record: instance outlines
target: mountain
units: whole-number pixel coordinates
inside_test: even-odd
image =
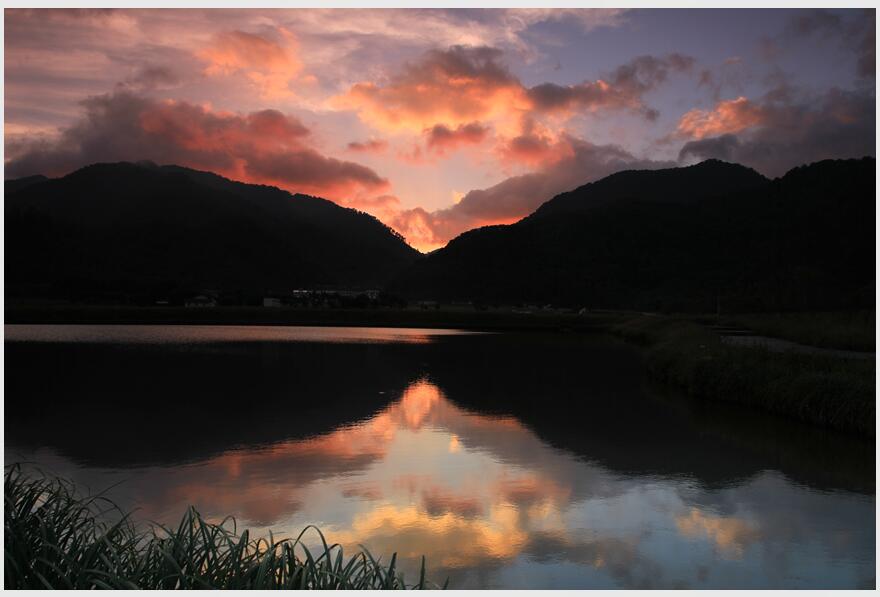
[[[176,166],[124,163],[91,165],[58,179],[35,177],[5,182],[6,254],[6,293],[71,298],[134,296],[149,299],[213,289],[222,292],[258,295],[268,290],[283,291],[306,286],[380,287],[420,255],[402,237],[372,216],[319,198],[291,193],[273,187],[236,182],[214,174]]]
[[[5,181],[4,190],[7,194],[24,188],[28,186],[49,180],[46,176],[40,175],[31,175],[33,176],[28,176],[17,179],[9,180]]]
[[[511,225],[485,227],[462,234],[440,250],[418,260],[391,283],[390,290],[411,298],[587,307],[677,311],[715,311],[719,304],[725,310],[756,310],[873,307],[875,283],[875,159],[830,160],[796,168],[777,180],[768,180],[748,167],[712,160],[688,167],[651,171],[624,171],[552,198],[527,218]]]
[[[560,194],[540,206],[535,213],[535,217],[566,213],[579,213],[617,201],[637,198],[643,201],[667,204],[684,204],[727,195],[735,192],[753,190],[765,185],[768,181],[765,177],[750,168],[717,160],[708,160],[689,167],[654,170],[634,170],[618,172],[569,192]]]

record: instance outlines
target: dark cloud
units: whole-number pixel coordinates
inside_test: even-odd
[[[168,88],[176,86],[180,84],[180,80],[176,73],[170,68],[165,66],[146,66],[139,69],[130,77],[120,83],[120,87],[133,91],[147,91]]]
[[[476,518],[484,514],[483,505],[479,499],[471,496],[456,495],[440,487],[432,487],[422,491],[422,505],[427,514],[433,517],[438,517],[450,513],[458,517],[468,519]]]
[[[717,137],[707,138],[689,142],[681,149],[679,156],[679,161],[687,161],[690,159],[699,159],[713,158],[731,162],[736,161],[736,152],[740,147],[740,143],[738,137],[732,134],[726,134]]]
[[[489,133],[489,129],[478,122],[472,122],[453,129],[442,124],[435,125],[425,132],[427,147],[435,151],[442,152],[449,149],[453,149],[462,145],[477,144],[483,141]]]
[[[595,81],[588,81],[575,85],[559,85],[552,83],[545,83],[529,88],[527,94],[537,111],[553,111],[577,109],[593,109],[602,107],[615,108],[629,108],[640,110],[650,120],[656,119],[658,114],[656,110],[643,106],[642,99],[644,94],[666,81],[670,73],[690,71],[695,61],[692,57],[679,54],[671,54],[661,58],[646,55],[638,57],[627,63],[618,67],[603,78]]]
[[[325,156],[310,148],[303,148],[294,151],[280,152],[268,154],[259,159],[250,160],[245,163],[245,170],[248,179],[281,182],[293,188],[301,187],[316,188],[333,188],[343,181],[355,182],[373,188],[382,188],[387,182],[372,170],[362,165]]]
[[[653,89],[667,79],[669,74],[673,72],[685,72],[690,70],[695,62],[692,57],[676,53],[672,53],[662,58],[646,55],[637,57],[628,63],[620,66],[611,73],[610,80],[611,84],[626,90],[633,95],[641,95]]]
[[[731,94],[742,95],[747,88],[747,84],[754,76],[747,64],[741,57],[733,56],[726,59],[721,63],[710,68],[705,68],[700,71],[698,78],[698,87],[708,89],[715,101]]]
[[[504,52],[496,48],[490,47],[451,46],[448,50],[431,50],[427,52],[424,61],[421,65],[409,67],[409,76],[418,75],[418,71],[425,67],[442,72],[444,76],[453,79],[478,79],[485,82],[500,86],[516,82],[516,78],[500,62]]]
[[[772,99],[778,96],[770,92],[757,107],[761,114],[760,121],[754,128],[733,134],[727,134],[691,141],[682,146],[678,160],[685,162],[714,158],[741,163],[770,176],[778,176],[798,165],[833,158],[856,158],[875,154],[875,98],[872,91],[846,91],[834,88],[818,98],[807,97],[798,102],[777,102]],[[780,97],[791,97],[789,92]]]
[[[13,177],[35,174],[62,175],[82,166],[97,162],[150,160],[162,163],[173,163],[216,172],[241,180],[274,184],[296,191],[319,194],[334,198],[366,190],[373,191],[388,187],[387,181],[365,166],[322,155],[308,144],[309,130],[295,118],[274,110],[264,110],[243,115],[218,112],[182,101],[159,101],[125,92],[93,97],[84,102],[85,116],[63,132],[57,140],[31,139],[6,143],[6,176]]]
[[[814,9],[796,16],[791,19],[788,27],[788,31],[797,35],[811,35],[817,33],[827,37],[838,34],[843,27],[843,21],[840,16],[832,13],[824,9]]]
[[[388,148],[388,143],[386,140],[378,139],[372,139],[362,142],[355,141],[348,143],[347,148],[350,151],[356,152],[379,153],[383,152]]]
[[[869,78],[876,78],[876,23],[873,9],[869,10],[864,23],[866,29],[860,40],[857,40],[855,48],[858,55],[857,70],[858,74],[862,77]]]
[[[786,36],[825,41],[835,41],[856,54],[856,68],[859,76],[865,78],[874,78],[876,71],[876,28],[875,9],[864,9],[851,21],[845,20],[838,14],[825,9],[813,9],[793,17],[786,29]]]

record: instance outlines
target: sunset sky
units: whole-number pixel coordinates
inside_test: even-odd
[[[5,14],[5,176],[62,175],[93,162],[149,160],[184,165],[326,198],[376,215],[421,250],[435,249],[463,231],[482,225],[516,221],[556,194],[622,169],[679,166],[712,157],[743,163],[768,176],[779,176],[796,165],[827,158],[875,154],[875,19],[873,10],[776,10],[452,9],[444,10],[298,9],[76,10],[6,9]]]

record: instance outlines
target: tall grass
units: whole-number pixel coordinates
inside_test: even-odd
[[[18,464],[5,467],[4,494],[5,531],[4,544],[5,589],[414,589],[437,588],[426,580],[424,556],[418,582],[408,586],[398,569],[396,553],[387,565],[380,563],[364,548],[346,561],[341,545],[329,545],[316,527],[308,527],[295,539],[251,538],[247,530],[237,535],[234,519],[228,518],[220,524],[210,524],[193,508],[188,509],[176,529],[157,525],[142,531],[114,504],[104,496],[81,497],[69,481],[38,474],[26,474]],[[319,536],[322,548],[313,554],[301,540],[309,529]]]
[[[694,323],[665,317],[639,317],[614,327],[613,331],[627,339],[646,345],[647,367],[655,378],[679,386],[691,395],[703,399],[749,404],[767,411],[819,425],[869,437],[875,436],[875,363],[871,361],[789,352],[774,352],[758,347],[739,347],[723,345],[717,335]]]

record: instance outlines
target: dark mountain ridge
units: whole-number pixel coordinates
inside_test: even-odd
[[[688,167],[654,170],[628,170],[619,172],[556,196],[543,204],[529,217],[541,217],[561,213],[582,212],[616,201],[627,199],[638,199],[661,203],[688,203],[728,195],[732,193],[756,189],[766,184],[769,180],[751,168],[712,159]]]
[[[90,165],[58,179],[6,181],[6,291],[62,297],[114,293],[163,296],[175,292],[195,292],[206,287],[221,292],[261,293],[269,290],[282,291],[305,286],[380,287],[420,255],[405,243],[401,236],[370,215],[315,197],[290,193],[274,187],[236,182],[218,175],[176,166],[124,163]]]
[[[834,308],[871,308],[874,303],[874,266],[875,159],[830,160],[796,168],[772,182],[749,168],[712,159],[690,167],[650,171],[623,171],[555,197],[516,224],[479,228],[460,235],[444,248],[419,260],[391,283],[391,290],[412,298],[443,300],[469,300],[492,303],[550,303],[561,306],[658,310],[715,311],[720,304],[724,309],[755,310]]]

